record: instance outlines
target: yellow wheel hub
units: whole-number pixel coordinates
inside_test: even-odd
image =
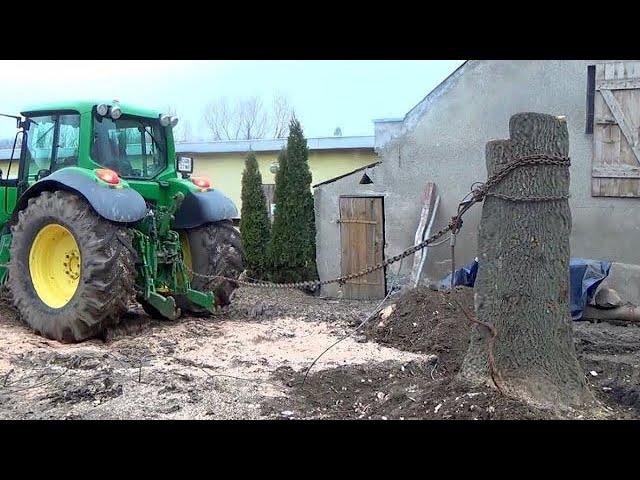
[[[58,224],[48,224],[38,232],[31,246],[29,257],[29,267],[31,279],[35,290],[42,301],[51,308],[61,308],[69,302],[75,293],[79,284],[81,272],[81,257],[79,247],[72,233],[66,228]]]
[[[191,269],[193,269],[191,251],[189,241],[187,236],[185,232],[180,232],[180,238],[182,249],[183,261],[185,265],[188,269],[187,272],[187,276],[192,279]]]

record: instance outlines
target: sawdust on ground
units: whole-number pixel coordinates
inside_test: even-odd
[[[18,320],[13,310],[3,305],[0,313],[0,418],[262,418],[261,403],[267,398],[289,395],[287,387],[270,376],[283,365],[297,371],[308,367],[320,353],[350,330],[352,323],[360,321],[374,303],[325,301],[297,291],[281,292],[273,297],[248,289],[236,295],[233,308],[209,318],[184,318],[177,322],[152,321],[139,309],[137,313],[144,321],[138,332],[118,336],[107,342],[96,339],[77,344],[62,344],[36,335]],[[424,356],[371,343],[364,343],[348,338],[329,351],[314,365],[314,372],[340,366],[382,361],[408,362]]]

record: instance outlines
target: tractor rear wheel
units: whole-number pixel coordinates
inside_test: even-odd
[[[187,267],[192,289],[203,291],[212,291],[214,294],[216,306],[223,307],[229,304],[233,291],[237,288],[237,284],[228,280],[210,277],[220,276],[237,279],[244,269],[244,254],[239,233],[233,226],[231,221],[226,220],[191,229],[180,231],[184,262]],[[205,314],[209,312],[184,298],[176,298],[177,302],[182,310],[195,314]],[[190,271],[195,272],[194,276]]]
[[[130,235],[127,229],[99,217],[85,201],[77,196],[65,191],[45,192],[29,200],[27,207],[19,213],[17,223],[13,226],[8,285],[13,297],[13,302],[23,320],[38,333],[48,338],[64,342],[77,342],[100,334],[104,328],[117,324],[133,296],[135,276],[133,253],[127,246],[130,242]]]

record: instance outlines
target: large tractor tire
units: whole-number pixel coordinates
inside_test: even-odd
[[[42,192],[39,196],[29,199],[27,207],[19,213],[17,224],[13,226],[8,285],[15,305],[24,321],[40,335],[66,343],[81,341],[100,334],[107,327],[117,324],[134,294],[135,268],[128,230],[99,217],[83,199],[64,191]]]
[[[232,293],[237,287],[236,283],[218,278],[206,278],[217,275],[237,279],[244,269],[244,254],[239,233],[233,226],[232,222],[226,220],[179,232],[181,240],[185,265],[197,275],[189,274],[192,289],[203,291],[209,291],[214,292],[216,307],[224,307],[230,303]],[[203,315],[209,312],[184,298],[178,298],[177,302],[182,310],[194,314]],[[206,275],[206,277],[202,277],[196,274]]]

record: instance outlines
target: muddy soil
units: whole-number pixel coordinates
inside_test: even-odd
[[[598,323],[584,322],[574,322],[574,336],[578,355],[592,389],[597,396],[608,408],[617,412],[620,418],[640,418],[640,327],[634,324],[624,325],[613,325],[604,322]]]
[[[357,333],[343,339],[373,311],[379,302],[328,300],[295,291],[274,291],[239,288],[230,307],[208,318],[183,318],[175,323],[152,320],[137,306],[121,328],[107,332],[106,337],[72,345],[47,340],[31,332],[8,306],[0,305],[0,419],[248,419],[279,418],[402,419],[425,418],[451,419],[554,418],[553,414],[499,396],[491,389],[471,389],[452,380],[465,353],[470,325],[449,294],[422,289],[390,297],[383,311]],[[585,374],[604,406],[605,418],[640,418],[640,328],[580,322],[575,324],[576,343]],[[472,291],[463,288],[452,295],[472,310]],[[344,338],[319,359],[302,385],[306,370],[326,348]],[[567,418],[603,418],[599,415],[574,412]]]
[[[494,389],[467,385],[455,379],[467,349],[471,324],[459,307],[458,301],[469,311],[473,311],[473,290],[459,287],[453,293],[435,292],[423,287],[408,292],[385,308],[364,330],[367,340],[419,354],[429,353],[437,356],[437,360],[381,363],[339,367],[310,375],[303,384],[304,375],[283,367],[275,375],[296,392],[286,398],[278,398],[262,407],[267,412],[287,411],[288,418],[367,419],[572,419],[639,418],[640,327],[632,326],[616,326],[604,323],[575,322],[574,326],[577,350],[587,378],[600,403],[596,408],[561,413],[533,408],[525,403],[501,396]]]

